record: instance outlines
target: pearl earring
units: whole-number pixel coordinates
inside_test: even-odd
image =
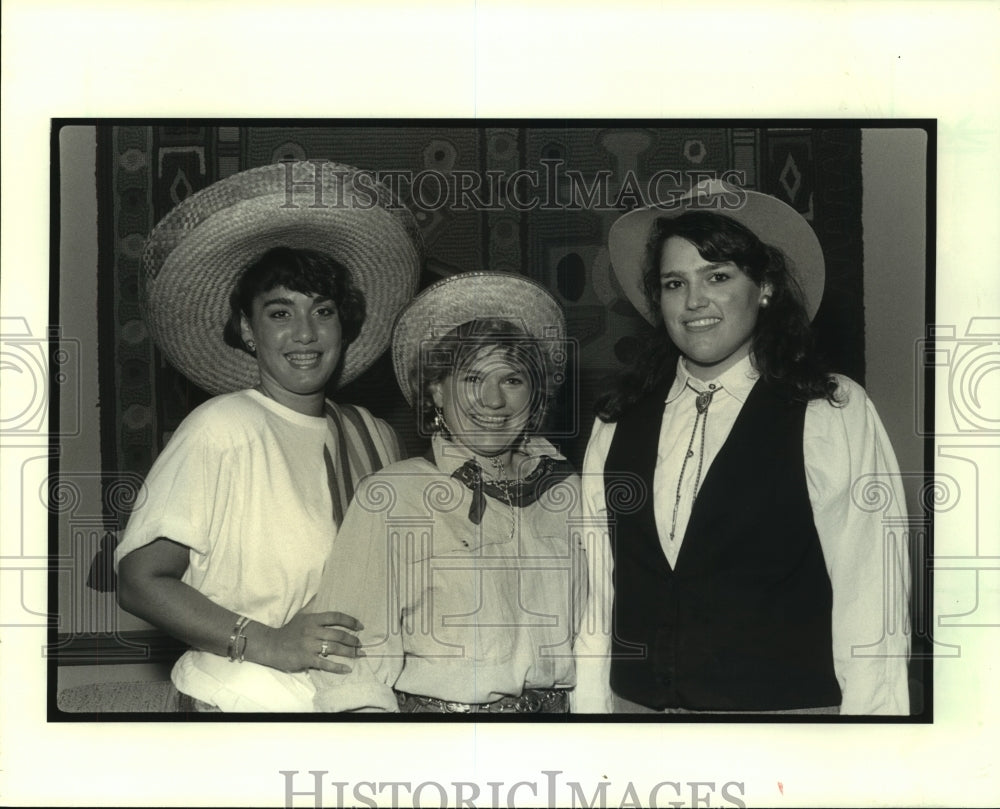
[[[249,350],[252,354],[256,354],[256,344],[254,340],[247,340],[246,345]]]

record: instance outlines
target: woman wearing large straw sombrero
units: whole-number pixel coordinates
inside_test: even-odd
[[[431,453],[386,468],[363,482],[348,512],[317,597],[317,607],[343,609],[358,617],[365,626],[359,633],[366,654],[347,675],[313,671],[318,709],[453,713],[557,713],[567,711],[575,678],[574,643],[587,592],[585,558],[579,535],[579,479],[553,445],[538,434],[548,404],[562,378],[566,358],[564,317],[554,298],[537,283],[515,274],[472,272],[445,279],[419,294],[400,315],[393,332],[392,351],[397,379],[406,398],[415,407],[421,427],[432,434]]]
[[[585,509],[594,520],[607,520],[610,556],[594,574],[608,582],[604,641],[610,652],[610,673],[582,697],[587,710],[629,712],[739,711],[874,714],[908,714],[907,554],[904,542],[886,544],[883,513],[851,498],[855,482],[875,479],[894,490],[893,504],[903,504],[897,462],[883,427],[863,388],[843,376],[827,374],[817,358],[809,328],[823,292],[824,256],[812,228],[796,211],[773,197],[711,181],[699,185],[669,210],[641,209],[622,216],[611,229],[609,245],[614,271],[634,306],[657,328],[657,338],[629,376],[600,402],[584,465]]]
[[[419,237],[411,215],[368,181],[359,192],[356,168],[329,165],[322,178],[327,207],[312,206],[316,188],[310,184],[298,200],[285,165],[272,165],[236,174],[186,199],[168,214],[151,234],[143,258],[143,300],[150,333],[169,361],[197,385],[216,396],[187,416],[154,463],[117,553],[120,605],[191,645],[171,674],[185,708],[231,711],[310,711],[313,693],[307,669],[342,670],[357,653],[356,620],[341,612],[300,613],[316,593],[323,567],[356,484],[365,475],[401,457],[398,441],[390,428],[363,409],[327,400],[327,388],[343,386],[361,373],[387,348],[391,319],[415,292],[420,264]]]

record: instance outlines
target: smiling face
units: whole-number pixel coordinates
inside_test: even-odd
[[[511,449],[526,429],[532,417],[533,382],[524,368],[510,359],[506,351],[497,347],[485,347],[441,381],[431,385],[430,390],[435,406],[441,408],[445,422],[454,439],[476,454],[489,457],[500,456],[505,463],[509,463]]]
[[[689,371],[697,378],[706,380],[715,378],[747,356],[762,298],[769,294],[769,290],[758,286],[732,262],[714,262],[704,259],[692,243],[678,236],[672,236],[664,243],[660,264],[660,309],[669,337],[685,357]]]
[[[249,319],[244,315],[241,320],[241,335],[245,343],[255,343],[262,390],[265,394],[296,411],[310,415],[322,414],[325,386],[337,368],[341,357],[342,341],[341,324],[336,305],[329,298],[301,293],[280,286],[254,296]]]

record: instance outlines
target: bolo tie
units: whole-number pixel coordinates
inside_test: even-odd
[[[696,417],[683,462],[677,486],[669,540],[673,541],[675,537],[679,507],[681,498],[681,490],[688,462],[693,456],[693,446],[700,426],[701,430],[699,455],[692,501],[697,497],[701,476],[704,458],[705,438],[708,408],[715,393],[722,389],[720,385],[710,385],[710,390],[698,391],[688,383],[687,387],[696,392],[695,406],[696,410]]]

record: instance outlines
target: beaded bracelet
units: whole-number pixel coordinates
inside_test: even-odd
[[[245,616],[238,616],[233,632],[229,637],[228,654],[230,662],[244,662],[244,658],[247,642],[247,638],[245,634],[246,625],[250,622],[250,618]]]

